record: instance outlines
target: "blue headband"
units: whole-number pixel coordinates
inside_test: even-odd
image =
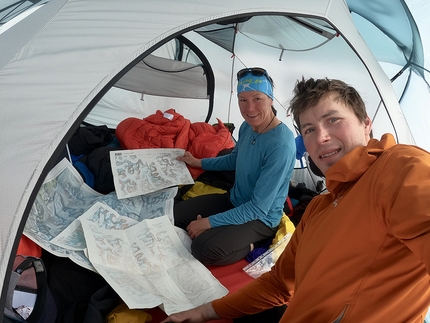
[[[265,75],[259,76],[251,75],[253,74],[249,73],[238,80],[237,93],[252,91],[257,91],[261,92],[265,94],[273,100],[274,97],[273,92],[273,87],[271,83]]]

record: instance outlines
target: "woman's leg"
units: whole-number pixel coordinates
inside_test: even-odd
[[[276,228],[271,228],[267,226],[262,222],[258,220],[254,220],[240,225],[231,225],[218,227],[207,230],[194,239],[191,246],[193,256],[205,265],[225,265],[234,263],[246,257],[251,250],[250,247],[251,244],[274,236],[276,232]]]
[[[229,198],[229,194],[225,193],[226,194],[210,194],[198,196],[184,201],[177,202],[174,207],[174,219],[175,225],[185,230],[189,223],[197,219],[197,215],[201,215],[203,217],[207,217],[214,214],[226,211],[234,207]]]

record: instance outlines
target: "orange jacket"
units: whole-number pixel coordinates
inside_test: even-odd
[[[239,317],[244,313],[254,313],[273,306],[288,303],[288,307],[280,323],[335,322],[422,322],[430,304],[430,154],[422,149],[405,145],[396,145],[392,135],[384,135],[380,141],[371,139],[367,147],[358,147],[345,156],[329,169],[326,180],[329,193],[315,197],[308,206],[287,247],[272,270],[239,291],[212,303],[216,312],[223,318]]]

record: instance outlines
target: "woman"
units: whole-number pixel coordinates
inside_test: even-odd
[[[237,89],[240,112],[245,120],[239,130],[239,139],[231,154],[213,158],[197,159],[188,152],[178,159],[194,167],[200,167],[206,170],[235,170],[235,182],[229,194],[214,194],[204,195],[179,202],[175,205],[174,212],[175,225],[186,230],[193,241],[191,247],[193,255],[205,265],[224,265],[233,263],[245,258],[257,242],[266,240],[275,234],[283,213],[283,208],[288,192],[290,178],[294,167],[296,150],[293,132],[276,117],[276,111],[273,107],[273,81],[263,68],[247,68],[237,72],[238,84]]]

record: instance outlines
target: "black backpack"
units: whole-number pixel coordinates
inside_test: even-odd
[[[15,259],[8,288],[8,290],[4,312],[4,322],[18,322],[41,323],[55,323],[57,319],[57,308],[53,297],[47,285],[47,276],[45,266],[42,259],[36,257],[17,255]]]

